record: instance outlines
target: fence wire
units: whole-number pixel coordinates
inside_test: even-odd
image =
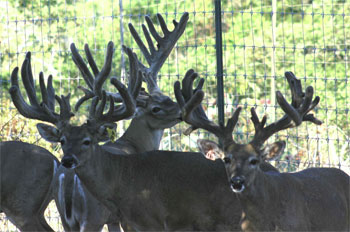
[[[350,174],[350,129],[349,122],[350,88],[348,75],[350,40],[350,3],[344,0],[280,0],[221,0],[223,55],[225,118],[229,117],[237,106],[243,106],[239,124],[235,130],[234,138],[243,144],[251,139],[254,131],[250,118],[250,107],[256,107],[259,116],[268,115],[268,124],[282,117],[282,112],[275,99],[275,91],[280,90],[289,100],[291,96],[284,75],[284,71],[293,71],[301,81],[304,88],[310,85],[314,87],[316,95],[320,96],[321,102],[313,113],[324,122],[320,127],[306,123],[296,128],[278,133],[270,141],[280,139],[288,141],[284,156],[274,164],[282,171],[293,171],[315,166],[338,167]],[[171,30],[173,19],[179,20],[184,12],[189,12],[190,18],[186,30],[160,71],[159,84],[162,91],[170,96],[174,96],[172,86],[176,80],[182,79],[187,70],[192,68],[206,80],[204,90],[206,95],[203,104],[210,119],[218,121],[217,113],[215,21],[215,12],[214,1],[194,0],[171,1],[147,0],[68,0],[64,1],[48,0],[9,0],[0,2],[0,77],[0,141],[19,140],[37,144],[46,148],[59,157],[60,153],[58,146],[48,144],[41,139],[36,130],[34,120],[28,120],[19,115],[10,100],[8,90],[10,86],[10,74],[15,67],[21,65],[27,51],[32,51],[32,66],[36,83],[40,72],[53,75],[56,93],[61,94],[72,93],[72,105],[82,93],[77,90],[77,85],[84,85],[82,77],[72,61],[69,46],[73,41],[82,54],[84,44],[88,43],[100,68],[103,64],[106,45],[111,39],[115,44],[116,49],[114,57],[112,75],[124,79],[128,69],[127,61],[122,52],[121,45],[125,44],[134,50],[144,63],[146,62],[128,30],[128,24],[132,23],[138,32],[142,34],[141,24],[145,22],[144,18],[147,14],[156,23],[156,13],[162,14]],[[197,151],[196,142],[198,138],[215,138],[200,130],[195,132],[190,136],[183,136],[186,125],[180,124],[165,132],[160,149],[187,151]],[[50,212],[48,216],[51,227],[62,231],[57,214]],[[0,224],[0,231],[16,230],[3,214]],[[75,118],[77,123],[84,121],[86,112],[82,110]],[[118,126],[119,135],[125,130],[129,122],[121,122]],[[55,211],[54,206],[48,211]]]

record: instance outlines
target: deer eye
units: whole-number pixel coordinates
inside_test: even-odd
[[[158,113],[161,109],[158,107],[153,107],[152,110],[153,113]]]
[[[231,163],[231,159],[228,157],[224,157],[223,159],[225,164],[227,164]]]
[[[249,162],[249,164],[254,166],[258,164],[259,162],[260,161],[256,158],[252,158]]]
[[[83,145],[87,145],[86,146],[90,145],[91,141],[90,139],[86,139],[83,141]]]
[[[60,145],[64,145],[65,143],[65,137],[62,137],[59,142],[62,144]]]

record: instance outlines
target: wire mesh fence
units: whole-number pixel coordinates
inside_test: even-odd
[[[275,99],[275,91],[280,90],[289,100],[290,94],[284,72],[292,70],[301,81],[304,88],[310,85],[314,87],[316,95],[320,96],[321,101],[314,114],[323,121],[323,125],[317,126],[305,123],[297,128],[281,132],[269,140],[283,139],[287,141],[287,148],[281,160],[274,164],[282,171],[293,171],[313,166],[338,167],[350,174],[350,128],[349,123],[350,89],[348,73],[350,40],[349,28],[350,22],[350,3],[343,0],[334,1],[290,0],[277,1],[257,0],[253,1],[237,0],[222,0],[221,5],[223,52],[225,118],[229,117],[237,106],[243,106],[239,124],[235,131],[234,136],[237,141],[244,143],[251,139],[254,131],[250,118],[250,108],[255,106],[260,117],[264,114],[268,115],[268,124],[282,116],[282,112]],[[206,94],[203,105],[210,119],[217,121],[215,18],[214,1],[196,0],[192,1],[116,0],[69,0],[63,1],[45,0],[0,1],[0,115],[1,141],[20,140],[37,144],[47,148],[59,157],[60,153],[58,146],[49,144],[43,141],[36,131],[34,120],[28,120],[19,115],[10,100],[8,90],[10,86],[10,75],[14,67],[21,65],[27,51],[32,51],[32,66],[36,82],[40,71],[53,75],[56,93],[61,94],[72,93],[72,105],[82,93],[77,90],[77,85],[85,85],[82,77],[72,61],[69,46],[73,41],[81,52],[85,43],[89,44],[99,67],[103,64],[106,45],[110,40],[114,42],[116,49],[113,61],[112,75],[124,79],[128,69],[127,61],[122,52],[121,45],[124,44],[134,50],[144,63],[146,62],[128,29],[128,24],[132,23],[138,32],[142,34],[141,26],[147,14],[156,23],[156,13],[161,13],[172,30],[172,19],[179,20],[184,12],[189,12],[190,19],[185,31],[159,73],[159,83],[161,90],[173,98],[173,83],[182,78],[188,69],[193,68],[205,81],[204,90]],[[190,136],[183,136],[186,125],[180,124],[165,132],[160,149],[188,151],[197,151],[196,142],[198,138],[212,137],[202,130],[193,132]],[[14,230],[3,216],[0,225],[0,231]],[[57,215],[50,218],[50,223],[56,230],[62,230]],[[87,106],[74,117],[77,123],[84,121]],[[122,133],[128,125],[127,121],[118,124],[118,134]]]

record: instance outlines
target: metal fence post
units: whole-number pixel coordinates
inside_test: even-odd
[[[216,72],[217,80],[217,96],[218,114],[219,125],[224,125],[225,120],[224,115],[224,96],[223,75],[223,63],[222,42],[222,34],[221,13],[221,0],[215,0],[215,17],[216,39],[216,54],[217,74]]]
[[[120,22],[120,38],[121,44],[122,46],[124,43],[124,33],[123,18],[124,14],[123,9],[123,0],[119,0],[120,19],[119,24]],[[125,64],[125,58],[123,50],[121,45],[121,48],[120,46],[121,52],[121,77],[124,78],[126,77]]]

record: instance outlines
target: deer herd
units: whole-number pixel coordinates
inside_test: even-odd
[[[12,71],[10,94],[15,107],[25,117],[46,122],[36,124],[40,135],[47,141],[61,144],[63,157],[60,161],[47,150],[38,146],[18,141],[1,142],[1,181],[0,210],[22,231],[53,231],[44,218],[44,212],[50,201],[54,199],[65,231],[101,231],[106,223],[110,231],[172,231],[176,230],[197,231],[350,231],[350,177],[341,170],[334,168],[309,168],[300,172],[282,173],[267,162],[282,155],[285,147],[285,141],[278,141],[263,147],[266,140],[279,131],[298,126],[305,120],[320,126],[321,122],[311,112],[321,100],[309,85],[303,92],[300,81],[290,72],[285,73],[291,92],[292,100],[289,104],[280,91],[275,92],[279,107],[286,113],[278,120],[268,125],[266,115],[260,121],[254,107],[250,117],[256,131],[252,140],[247,145],[234,142],[232,134],[238,121],[241,108],[237,108],[225,126],[216,124],[208,118],[201,105],[204,95],[202,88],[205,79],[200,79],[197,86],[193,87],[198,74],[191,69],[185,75],[181,83],[177,80],[174,85],[175,102],[161,91],[157,83],[158,73],[185,29],[190,15],[186,12],[177,23],[174,19],[174,29],[170,31],[161,15],[156,15],[163,35],[159,34],[149,17],[145,17],[147,25],[142,28],[148,47],[143,42],[133,25],[129,23],[129,30],[148,64],[143,64],[131,49],[123,45],[123,50],[129,58],[128,87],[112,76],[109,83],[117,90],[110,92],[102,88],[111,73],[114,50],[113,42],[108,43],[103,67],[98,68],[87,44],[84,48],[87,63],[83,59],[75,45],[71,43],[72,58],[84,79],[86,86],[78,86],[85,93],[76,103],[73,111],[70,102],[70,94],[59,96],[55,94],[51,75],[45,80],[43,73],[39,74],[41,102],[37,96],[31,65],[31,52],[27,53],[21,68],[21,78],[29,103],[25,99],[20,90],[17,67]],[[217,136],[220,145],[208,140],[198,140],[199,153],[158,150],[165,129],[183,121],[191,126],[185,133],[201,128]],[[84,125],[71,125],[70,120],[84,102],[89,102],[89,114]],[[109,141],[109,130],[116,128],[117,122],[126,119],[131,119],[130,125],[121,137],[114,142]],[[147,91],[141,88],[143,82],[147,83]],[[56,101],[59,106],[59,113],[54,110]]]

